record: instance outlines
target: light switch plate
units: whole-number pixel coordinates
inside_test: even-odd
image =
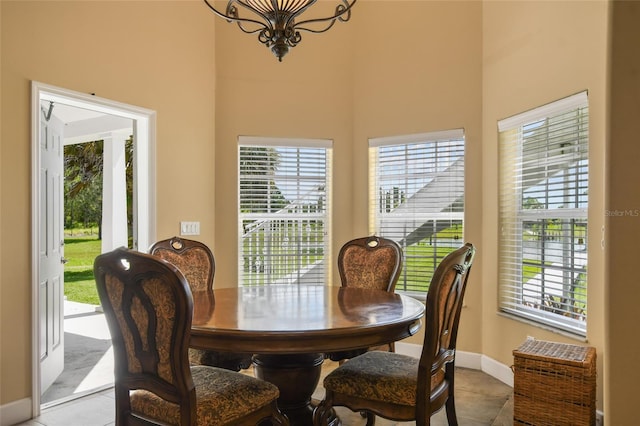
[[[181,222],[180,223],[180,235],[184,236],[189,235],[199,235],[200,233],[200,222],[191,222],[183,221]]]

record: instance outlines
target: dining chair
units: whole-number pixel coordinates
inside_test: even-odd
[[[373,235],[368,237],[356,238],[345,243],[341,248],[338,255],[338,269],[343,287],[359,287],[376,289],[393,292],[401,272],[403,259],[403,252],[399,245],[393,240]]]
[[[194,297],[213,298],[213,283],[215,272],[215,262],[213,254],[207,245],[199,241],[174,236],[169,239],[161,240],[153,244],[149,250],[150,254],[161,258],[173,264],[185,275]],[[251,364],[251,354],[212,351],[190,348],[189,353],[189,359],[192,364],[197,364],[215,366],[237,371],[248,368]],[[198,304],[198,299],[193,302]]]
[[[401,247],[393,240],[374,235],[354,239],[347,242],[341,247],[338,256],[338,270],[340,275],[342,287],[356,287],[374,289],[391,292],[395,292],[395,287],[401,273],[403,261],[403,253]],[[393,342],[379,347],[336,352],[327,355],[331,360],[341,362],[346,359],[353,357],[373,349],[384,349],[392,352],[396,350]]]
[[[448,425],[457,425],[454,395],[456,341],[463,299],[475,253],[474,245],[468,243],[444,257],[437,267],[431,280],[426,302],[426,328],[420,359],[400,354],[381,351],[370,351],[351,359],[338,367],[324,378],[323,384],[326,391],[325,397],[314,411],[314,426],[325,425],[334,415],[333,406],[345,406],[351,410],[367,413],[367,426],[375,424],[375,415],[396,421],[414,421],[417,426],[429,425],[432,414],[446,406]]]
[[[188,353],[193,311],[193,301],[189,286],[184,276],[175,266],[159,258],[122,247],[98,256],[93,263],[97,289],[111,335],[114,354],[116,425],[223,425],[256,424],[268,421],[278,425],[288,425],[289,421],[277,408],[278,388],[271,383],[237,372],[210,366],[189,366]]]

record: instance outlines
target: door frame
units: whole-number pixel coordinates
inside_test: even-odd
[[[155,165],[156,117],[155,111],[53,86],[32,80],[31,85],[31,146],[32,154],[31,177],[32,181],[31,190],[31,248],[32,328],[32,415],[37,418],[41,409],[40,380],[40,357],[39,284],[39,266],[38,255],[40,248],[40,223],[39,219],[40,199],[40,181],[39,177],[40,161],[40,101],[44,99],[62,104],[95,111],[133,120],[134,141],[134,172],[135,180],[134,203],[134,248],[145,251],[155,238],[156,220],[156,204],[155,193],[156,169]]]

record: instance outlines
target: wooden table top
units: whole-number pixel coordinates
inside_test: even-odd
[[[216,289],[212,295],[194,294],[194,314],[192,328],[191,346],[197,348],[224,351],[283,354],[294,353],[328,352],[368,347],[400,340],[416,333],[426,310],[423,303],[408,296],[376,290],[317,285],[271,285],[263,287],[247,287]]]

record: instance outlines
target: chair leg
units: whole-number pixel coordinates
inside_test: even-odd
[[[445,404],[447,418],[449,426],[457,426],[458,424],[455,406],[455,397],[454,393],[455,387],[455,360],[445,366],[445,379],[449,385],[447,391],[448,394],[446,403]]]
[[[312,422],[314,426],[328,426],[330,423],[330,419],[336,418],[335,413],[330,401],[328,403],[327,399],[323,400],[314,408],[312,418]],[[342,423],[338,423],[339,426]]]
[[[457,426],[458,424],[455,406],[455,401],[453,393],[451,393],[448,398],[445,405],[446,409],[447,418],[449,426]]]
[[[366,426],[374,426],[376,417],[375,414],[372,413],[367,411],[366,414],[367,421]]]

